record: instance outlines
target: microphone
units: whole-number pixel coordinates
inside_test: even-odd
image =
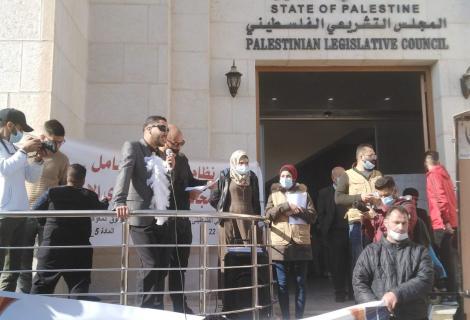
[[[169,148],[165,150],[165,153],[167,157],[173,156],[174,155],[173,151]],[[173,169],[172,167],[168,166],[168,171],[172,171]]]

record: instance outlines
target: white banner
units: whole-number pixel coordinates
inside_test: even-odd
[[[71,163],[79,163],[85,166],[87,170],[87,174],[85,187],[95,191],[100,197],[107,196],[111,197],[119,168],[120,151],[91,145],[87,142],[71,141],[68,140],[61,150],[69,157]],[[93,245],[115,245],[121,243],[121,225],[116,218],[102,217],[96,217],[92,223],[92,236],[90,240]],[[218,178],[221,171],[229,166],[229,162],[204,161],[190,160],[190,166],[195,178],[203,180],[213,180]],[[206,190],[196,199],[191,201],[191,210],[196,212],[200,211],[204,212],[215,211],[209,203],[210,190]],[[217,220],[213,219],[209,225],[208,230],[208,239],[210,244],[217,244],[218,239],[217,226]],[[199,221],[193,219],[192,223],[193,239],[193,243],[199,243]],[[256,161],[249,164],[251,168],[257,175],[260,182],[260,186],[263,186],[263,180],[260,168]],[[264,198],[263,187],[261,187],[260,194],[261,207],[264,208]]]
[[[306,320],[385,320],[389,319],[390,315],[383,301],[374,301],[345,308],[341,309],[331,312],[312,317],[304,318]]]
[[[5,320],[34,319],[67,320],[92,320],[111,319],[115,320],[140,319],[193,320],[204,319],[204,317],[198,316],[159,310],[134,307],[70,299],[65,299],[42,296],[0,291],[0,319]]]

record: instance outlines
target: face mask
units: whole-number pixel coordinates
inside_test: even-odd
[[[280,183],[282,187],[286,189],[290,189],[293,185],[293,183],[292,178],[280,178]]]
[[[236,170],[238,174],[243,175],[247,174],[249,172],[249,168],[248,165],[237,165],[235,170]]]
[[[23,136],[23,132],[17,130],[16,133],[16,135],[13,135],[13,133],[11,133],[9,138],[9,142],[13,143],[17,143],[21,140]]]
[[[394,198],[393,195],[389,195],[391,196],[385,197],[382,198],[382,202],[386,207],[390,207],[394,202]]]
[[[388,230],[387,232],[390,237],[394,240],[398,242],[408,239],[408,233],[399,233],[392,230]]]
[[[364,160],[363,163],[364,169],[369,170],[373,170],[375,168],[375,164],[368,160]]]

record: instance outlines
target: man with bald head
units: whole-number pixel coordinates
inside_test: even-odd
[[[168,155],[167,149],[170,149],[174,156],[175,164],[171,174],[173,185],[171,189],[170,202],[169,210],[190,210],[190,193],[184,190],[188,187],[206,185],[207,181],[195,179],[189,165],[188,158],[181,152],[181,148],[185,143],[183,134],[179,128],[174,125],[170,124],[165,146],[159,149]],[[180,291],[184,290],[185,272],[178,269],[187,267],[190,253],[190,247],[179,247],[170,250],[170,267],[176,269],[169,272],[169,291]],[[187,218],[171,218],[167,221],[171,244],[192,244],[191,221]],[[175,312],[193,313],[191,309],[187,306],[186,297],[182,294],[170,294],[173,304],[173,308]]]
[[[346,211],[345,208],[335,204],[335,191],[339,177],[345,172],[344,168],[339,166],[332,169],[331,174],[332,184],[320,190],[317,204],[322,243],[326,243],[329,253],[329,263],[333,281],[336,301],[341,302],[345,302],[347,293],[352,297],[351,282],[351,269],[349,266],[349,247],[348,224],[344,217]]]

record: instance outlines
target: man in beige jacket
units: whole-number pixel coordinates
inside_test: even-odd
[[[352,255],[351,267],[354,268],[356,262],[364,246],[364,242],[362,228],[362,220],[369,218],[369,214],[365,209],[366,206],[370,206],[374,204],[379,203],[380,199],[375,193],[375,181],[382,176],[381,172],[375,169],[377,158],[373,146],[369,144],[360,144],[356,150],[356,162],[351,169],[347,170],[339,179],[335,193],[335,200],[336,204],[345,206],[348,210],[344,219],[348,219],[349,227],[349,237],[351,248],[351,257]]]

